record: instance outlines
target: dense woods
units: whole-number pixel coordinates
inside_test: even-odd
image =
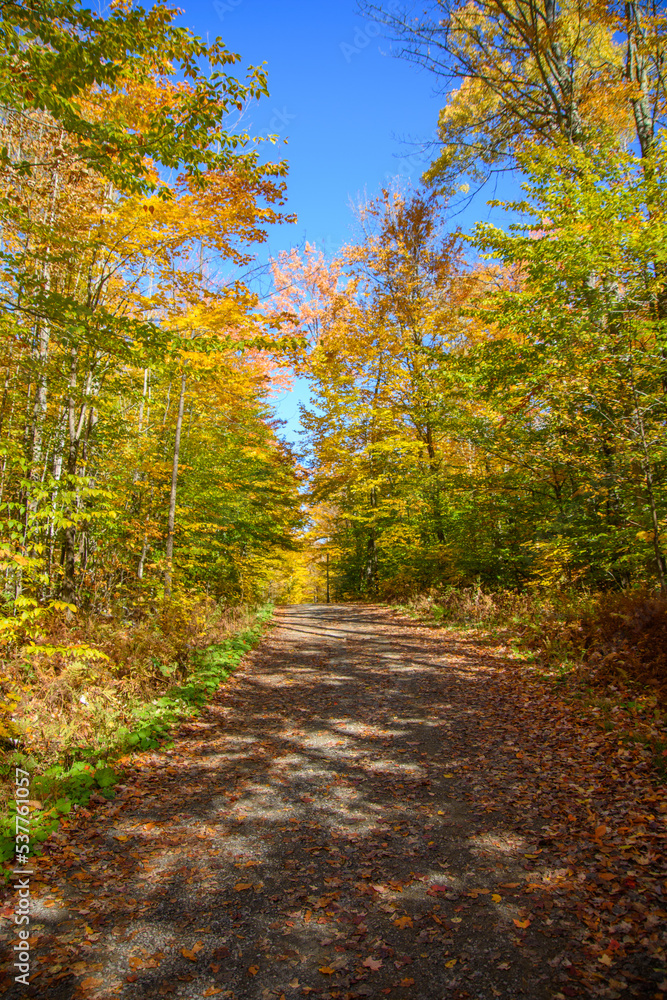
[[[305,420],[311,436],[315,517],[336,561],[335,593],[403,597],[437,585],[616,589],[639,583],[665,591],[665,284],[664,17],[653,4],[556,4],[522,0],[510,5],[482,0],[471,4],[432,4],[433,19],[409,20],[369,5],[410,57],[430,68],[450,90],[439,120],[440,152],[426,176],[426,191],[388,190],[360,209],[360,241],[345,248],[323,273],[310,259],[285,258],[277,277],[287,289],[291,275],[300,274],[301,330],[319,324],[307,370],[314,392]],[[493,202],[499,222],[481,224],[458,236],[448,219],[469,191],[499,170],[509,173],[511,197]]]
[[[77,0],[0,0],[0,875],[10,892],[0,905],[9,960],[0,970],[0,994],[50,998],[279,997],[552,1000],[667,996],[665,917],[667,630],[667,16],[658,0],[432,0],[417,7],[358,1],[369,22],[338,48],[348,61],[382,31],[397,54],[426,70],[442,95],[432,162],[417,185],[389,182],[357,206],[355,238],[332,255],[291,236],[287,162],[274,155],[277,138],[244,127],[269,95],[264,65],[242,68],[241,56],[180,26],[188,11],[118,0],[97,14]],[[279,398],[296,381],[309,387],[299,444],[288,441]],[[319,6],[304,3],[298,17],[317,19]],[[240,3],[211,5],[221,19]]]
[[[99,17],[72,0],[36,0],[27,4],[3,3],[0,184],[2,203],[0,258],[0,568],[2,572],[2,738],[37,739],[41,749],[115,740],[142,703],[191,674],[193,653],[247,623],[242,610],[278,595],[301,522],[298,469],[287,444],[280,440],[270,397],[288,378],[285,360],[294,344],[284,341],[278,318],[259,306],[250,280],[268,227],[292,220],[284,211],[286,165],[264,154],[264,138],[249,136],[240,123],[246,109],[268,94],[265,73],[253,67],[234,75],[240,57],[177,26],[176,11],[157,3],[147,12],[123,3]]]
[[[265,76],[251,68],[244,82],[226,72],[238,59],[217,42],[209,46],[172,25],[173,13],[158,5],[147,14],[116,8],[106,20],[87,15],[72,4],[16,6],[16,35],[6,54],[6,90],[3,118],[2,343],[2,499],[5,598],[21,609],[66,605],[103,609],[123,594],[169,595],[176,583],[232,600],[263,597],[265,567],[274,549],[288,545],[299,516],[293,463],[272,427],[268,393],[281,374],[271,317],[260,315],[244,276],[269,225],[283,220],[285,163],[260,163],[258,143],[234,125],[244,106],[266,93]],[[81,71],[70,74],[72,51],[81,58]],[[61,60],[67,60],[67,84],[59,77]],[[60,16],[53,27],[45,23],[56,8]]]
[[[81,698],[121,698],[116,723],[134,700],[161,691],[174,672],[186,677],[190,653],[210,641],[222,613],[272,600],[412,599],[456,589],[519,594],[595,593],[641,587],[666,592],[665,320],[665,19],[653,3],[437,2],[415,20],[366,4],[403,55],[425,66],[445,93],[433,163],[417,189],[396,184],[359,206],[356,239],[328,259],[311,243],[273,260],[273,295],[259,297],[258,258],[270,228],[294,221],[287,204],[287,162],[273,158],[270,137],[252,136],[243,127],[245,111],[269,94],[263,68],[238,69],[241,57],[178,26],[176,12],[160,3],[145,10],[122,2],[100,17],[71,0],[31,0],[30,4],[2,3],[2,156],[0,487],[5,717],[12,715],[18,685],[28,682],[35,726],[47,707],[50,726],[96,731]],[[307,435],[298,457],[281,437],[271,398],[295,373],[307,378],[312,393],[301,418]],[[494,176],[507,196],[490,201],[494,220],[461,230],[455,213],[471,197],[489,200]]]

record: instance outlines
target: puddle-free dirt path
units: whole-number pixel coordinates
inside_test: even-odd
[[[581,856],[566,839],[564,809],[602,810],[592,784],[604,795],[604,763],[576,722],[517,696],[509,673],[466,640],[420,627],[381,608],[362,606],[297,606],[278,611],[278,623],[197,722],[180,728],[173,749],[144,755],[115,800],[91,813],[82,810],[51,844],[34,880],[32,986],[16,988],[11,972],[0,987],[7,995],[45,998],[244,998],[365,997],[413,1000],[660,996],[659,919],[655,941],[634,952],[622,938],[632,932],[628,880],[645,872],[610,872],[598,814],[592,821],[598,837]],[[639,885],[637,907],[654,904]]]

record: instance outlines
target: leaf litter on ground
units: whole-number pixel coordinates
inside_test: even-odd
[[[182,726],[171,748],[134,755],[114,801],[72,813],[35,861],[32,984],[18,993],[7,965],[0,987],[8,997],[80,998],[192,996],[269,997],[273,996],[471,998],[661,997],[666,992],[665,925],[667,795],[645,748],[599,726],[594,711],[562,698],[530,670],[468,633],[438,635],[383,608],[351,605],[283,608],[276,629],[218,692],[199,726]],[[2,937],[12,945],[12,924],[6,923]],[[14,904],[9,896],[2,915],[9,918]]]

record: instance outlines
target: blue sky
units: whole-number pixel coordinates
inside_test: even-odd
[[[350,206],[373,195],[399,175],[416,183],[431,158],[420,149],[420,143],[433,137],[443,98],[434,95],[435,78],[430,74],[394,56],[379,24],[357,15],[355,0],[336,0],[324,4],[294,0],[181,0],[185,12],[180,20],[199,35],[212,41],[217,36],[242,57],[241,65],[267,63],[270,97],[254,108],[245,123],[252,134],[277,133],[289,142],[277,148],[277,157],[289,160],[288,209],[298,215],[297,225],[277,227],[271,234],[269,248],[272,254],[310,240],[329,254],[354,237],[354,217]],[[294,440],[298,429],[298,402],[305,397],[305,386],[297,385],[294,392],[281,397],[276,408],[280,417],[288,421],[285,435]],[[483,207],[483,202],[454,221],[468,227]]]

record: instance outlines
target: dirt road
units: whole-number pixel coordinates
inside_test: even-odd
[[[278,623],[197,721],[179,729],[173,749],[143,755],[112,803],[81,811],[50,845],[34,884],[32,985],[17,989],[10,972],[0,987],[7,995],[45,998],[200,998],[388,997],[394,1000],[661,996],[659,948],[627,949],[617,907],[608,861],[594,842],[578,848],[559,833],[562,809],[579,809],[576,788],[595,779],[601,800],[589,788],[585,803],[599,834],[607,763],[584,724],[520,694],[521,679],[468,639],[420,627],[380,607],[356,606],[295,606],[278,611]]]

